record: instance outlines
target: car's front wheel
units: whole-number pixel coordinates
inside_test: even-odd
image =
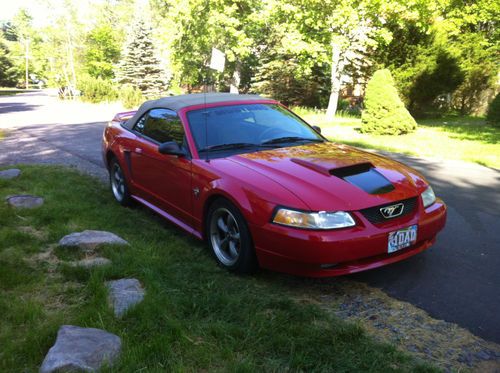
[[[110,163],[109,169],[110,183],[111,188],[113,195],[118,202],[123,206],[127,206],[131,205],[132,200],[128,188],[124,173],[121,167],[116,158],[113,158]]]
[[[224,199],[219,199],[212,204],[208,213],[207,226],[208,242],[217,261],[222,267],[234,272],[244,274],[254,272],[257,268],[257,261],[250,233],[245,220],[240,211],[231,203]]]

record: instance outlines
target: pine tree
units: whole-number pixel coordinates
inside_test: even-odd
[[[156,97],[167,90],[168,79],[165,70],[162,68],[160,59],[157,56],[156,48],[152,39],[152,28],[143,19],[139,19],[133,27],[122,54],[122,59],[117,67],[116,76],[116,80],[122,84],[128,84],[139,89],[146,97],[151,98]]]
[[[365,108],[362,113],[362,121],[361,132],[365,132],[378,134],[397,135],[408,133],[413,131],[418,127],[414,119],[405,107],[399,96],[393,79],[390,71],[386,69],[382,69],[375,72],[367,85],[364,102]]]
[[[0,38],[0,86],[5,86],[10,87],[15,85],[17,81],[17,72],[13,63],[10,56],[9,51],[2,38]]]

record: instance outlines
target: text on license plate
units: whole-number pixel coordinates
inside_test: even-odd
[[[417,237],[417,225],[412,225],[412,226],[389,233],[388,240],[388,254],[402,249],[410,246],[416,243]]]

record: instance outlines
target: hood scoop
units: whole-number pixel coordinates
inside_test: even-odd
[[[370,194],[382,194],[387,193],[395,189],[395,188],[388,179],[378,172],[371,163],[367,162],[338,168],[330,170],[328,173],[342,179]]]
[[[357,187],[370,194],[382,194],[387,193],[395,189],[395,188],[388,179],[378,172],[373,165],[369,162],[356,163],[348,165],[342,165],[335,168],[331,168],[332,163],[324,162],[314,162],[298,158],[292,158],[291,161],[327,176],[335,176]]]

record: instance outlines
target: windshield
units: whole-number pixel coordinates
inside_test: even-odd
[[[190,111],[186,114],[199,155],[206,157],[208,151],[210,158],[226,157],[233,154],[249,152],[271,148],[287,146],[302,145],[309,143],[325,141],[320,135],[299,118],[281,106],[274,104],[244,104],[240,105],[221,106]]]

